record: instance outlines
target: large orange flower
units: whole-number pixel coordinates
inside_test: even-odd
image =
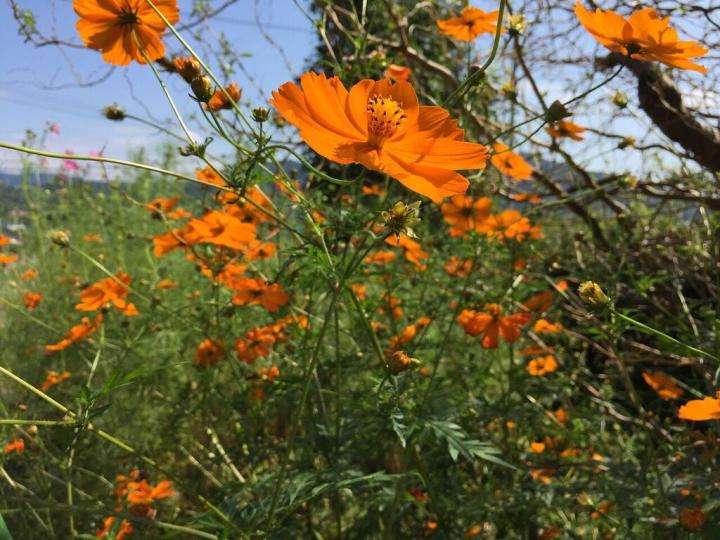
[[[488,157],[486,146],[463,141],[463,132],[445,109],[437,106],[419,106],[417,97],[411,85],[403,80],[394,84],[387,80],[375,81],[367,79],[357,83],[348,92],[338,78],[307,72],[301,78],[301,88],[291,82],[286,83],[273,93],[272,103],[286,120],[300,129],[300,136],[317,153],[328,159],[341,164],[359,163],[369,169],[382,172],[398,180],[406,187],[437,202],[450,195],[463,194],[469,185],[467,179],[454,171],[483,168]]]
[[[80,18],[75,25],[86,47],[102,51],[105,62],[116,65],[126,65],[134,60],[140,63],[146,62],[134,38],[133,33],[149,58],[154,61],[164,56],[165,48],[161,38],[166,28],[165,23],[145,0],[73,0],[73,8]],[[179,11],[176,0],[155,0],[154,4],[173,25],[179,20]]]
[[[466,41],[473,41],[480,35],[484,33],[495,34],[497,26],[498,11],[486,12],[480,9],[470,6],[463,8],[460,17],[453,17],[443,20],[437,20],[436,22],[442,33],[459,40]]]
[[[690,59],[704,56],[709,50],[693,41],[679,41],[677,31],[669,26],[669,18],[660,18],[653,8],[646,8],[636,11],[626,19],[614,12],[597,9],[594,13],[589,12],[579,0],[576,3],[575,12],[581,23],[596,40],[612,51],[628,55],[637,60],[658,61],[670,66],[707,73],[707,68],[690,61]]]

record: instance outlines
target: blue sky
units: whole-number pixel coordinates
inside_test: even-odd
[[[4,3],[0,8],[0,51],[0,119],[0,140],[18,144],[26,130],[42,131],[48,122],[56,122],[60,128],[60,134],[48,136],[46,147],[51,151],[85,153],[104,149],[105,155],[124,158],[131,149],[159,145],[164,138],[154,130],[132,121],[112,123],[102,117],[99,110],[114,102],[138,116],[146,116],[145,107],[159,120],[169,119],[172,113],[163,94],[149,68],[137,65],[115,68],[105,81],[90,87],[77,87],[78,81],[95,80],[109,71],[97,51],[85,49],[61,49],[51,46],[39,48],[24,42],[15,29],[17,27],[8,4]],[[244,89],[243,100],[258,105],[266,101],[268,93],[301,71],[316,42],[311,24],[291,0],[241,0],[217,16],[210,27],[197,27],[199,31],[210,32],[211,40],[223,33],[235,50],[248,55],[242,62],[252,81],[239,71],[233,78]],[[74,27],[76,19],[71,0],[20,0],[21,7],[33,10],[41,29],[62,39],[80,43]],[[196,111],[196,105],[187,96],[187,86],[179,77],[165,77],[168,86],[182,112]],[[17,171],[22,156],[0,150],[0,171]],[[283,53],[265,39],[257,26],[256,15]],[[164,40],[170,52],[181,53],[181,46],[170,36]],[[179,0],[181,20],[189,18],[189,0]]]

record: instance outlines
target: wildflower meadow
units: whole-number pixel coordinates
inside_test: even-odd
[[[24,106],[62,108],[70,88],[105,103],[91,122],[102,122],[102,145],[87,126],[25,120],[8,109],[0,144],[0,539],[450,539],[720,539],[720,100],[718,85],[720,3],[712,0],[82,0],[5,0],[3,29],[24,44],[2,63],[53,53],[67,65],[47,66],[53,78],[68,75],[72,83],[56,86],[57,101]],[[288,34],[304,24],[302,65],[293,64]],[[271,58],[284,62],[267,76],[252,72],[248,58]],[[262,20],[258,13],[272,3],[287,19]],[[249,39],[249,25],[222,29],[230,20],[259,27],[261,39]],[[104,88],[131,89],[127,103]],[[153,136],[143,143],[129,135],[141,127]],[[2,176],[10,160],[18,164],[16,174]]]

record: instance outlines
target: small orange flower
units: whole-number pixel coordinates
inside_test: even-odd
[[[386,294],[382,299],[383,304],[377,310],[382,314],[388,313],[392,316],[393,320],[398,320],[402,318],[404,314],[404,312],[400,298],[390,294]]]
[[[2,247],[11,243],[12,242],[12,238],[8,236],[0,234],[0,247]]]
[[[511,151],[506,145],[499,143],[493,144],[494,153],[490,159],[492,165],[498,169],[501,173],[518,181],[522,181],[527,180],[531,177],[533,170],[532,166],[520,155]]]
[[[222,341],[215,339],[206,338],[197,346],[194,360],[195,364],[202,368],[206,368],[219,362],[224,357],[224,347]]]
[[[390,245],[402,248],[406,258],[410,262],[417,268],[421,270],[426,270],[426,265],[422,262],[429,257],[429,253],[428,253],[422,249],[419,243],[404,234],[402,234],[395,236],[390,236],[384,241]]]
[[[131,279],[128,274],[123,273],[115,276],[115,278],[110,277],[99,281],[83,290],[80,298],[81,302],[74,307],[81,311],[96,311],[103,308],[108,304],[111,304],[127,316],[137,316],[139,313],[134,305],[126,300],[129,290]]]
[[[167,480],[160,481],[156,486],[151,485],[145,480],[141,480],[137,482],[128,482],[127,487],[127,500],[130,505],[150,505],[155,501],[171,497],[175,493],[172,487],[172,483]]]
[[[559,138],[570,138],[577,141],[581,141],[585,139],[579,134],[585,132],[586,128],[580,126],[570,121],[564,120],[559,120],[546,128],[546,130],[552,137]]]
[[[362,301],[366,300],[367,296],[367,288],[364,284],[358,283],[351,284],[351,288],[358,300]]]
[[[367,256],[364,260],[365,264],[369,264],[384,265],[393,261],[398,255],[394,252],[390,251],[379,251]]]
[[[21,454],[24,452],[25,448],[24,440],[19,438],[12,440],[3,446],[3,450],[4,454],[14,453]]]
[[[80,324],[73,326],[59,343],[45,346],[48,352],[53,352],[65,349],[75,342],[85,339],[93,335],[100,326],[103,320],[103,314],[97,314],[94,321],[91,323],[89,317],[83,317]]]
[[[538,313],[542,313],[549,310],[551,308],[553,300],[553,295],[551,291],[544,291],[534,295],[522,304],[528,310]]]
[[[362,186],[361,190],[364,195],[373,196],[381,196],[385,195],[385,193],[379,184],[374,184],[367,186]]]
[[[543,318],[537,320],[533,326],[533,332],[540,334],[553,334],[560,333],[563,328],[562,324],[558,323],[552,323]]]
[[[706,518],[704,513],[700,507],[683,507],[679,514],[679,522],[683,528],[690,532],[698,530],[704,525]]]
[[[553,412],[553,416],[563,425],[567,423],[569,419],[569,415],[566,410],[562,408],[559,408]]]
[[[462,236],[471,231],[480,231],[483,223],[490,215],[490,211],[492,203],[491,199],[487,197],[482,197],[474,201],[470,196],[457,195],[453,197],[448,201],[441,205],[441,210],[445,221],[451,226],[450,235],[455,237]]]
[[[44,391],[47,391],[54,386],[68,379],[71,375],[70,371],[65,371],[60,374],[54,371],[48,371],[46,375],[45,381],[41,384],[40,389]]]
[[[32,269],[27,269],[19,278],[23,281],[29,281],[34,279],[39,275],[38,272]]]
[[[463,141],[463,132],[445,109],[437,106],[419,106],[417,97],[411,85],[403,80],[393,84],[387,79],[379,81],[361,80],[348,91],[337,77],[328,79],[325,75],[308,72],[301,77],[301,88],[289,81],[273,93],[272,103],[286,120],[300,129],[300,136],[312,149],[327,159],[342,164],[359,163],[371,170],[378,171],[393,177],[410,190],[440,202],[444,197],[464,193],[469,185],[468,180],[454,171],[459,170],[484,168],[488,156],[486,146]]]
[[[501,240],[514,240],[519,243],[523,242],[526,238],[537,239],[542,237],[541,227],[538,225],[532,225],[529,219],[523,216],[519,211],[510,209],[497,214],[492,215],[482,224],[481,228],[489,238]]]
[[[443,20],[436,20],[437,25],[443,34],[462,41],[473,41],[480,35],[485,33],[492,34],[496,33],[499,11],[485,12],[480,9],[470,6],[463,8],[460,17],[454,17]],[[501,32],[505,31],[501,27]]]
[[[175,280],[169,279],[162,279],[156,284],[156,288],[161,290],[165,290],[175,288],[179,285],[178,284]]]
[[[230,287],[234,290],[235,294],[232,299],[233,303],[239,305],[261,305],[268,311],[272,313],[276,312],[289,301],[289,297],[278,283],[268,284],[263,280],[259,278],[241,278],[232,283]]]
[[[576,15],[582,24],[595,39],[611,51],[630,56],[636,60],[657,61],[673,67],[707,73],[707,68],[689,60],[706,55],[710,51],[697,43],[690,41],[680,41],[677,31],[669,26],[669,18],[660,18],[653,7],[637,10],[626,19],[612,11],[603,11],[598,9],[593,13],[589,11],[577,0],[575,10]]]
[[[163,216],[171,220],[181,219],[191,216],[190,212],[180,209],[174,210],[179,201],[179,197],[175,196],[170,198],[157,198],[145,205],[145,209],[151,212],[152,216],[157,219],[159,219]]]
[[[277,335],[272,326],[268,327],[259,327],[249,330],[245,335],[243,339],[238,339],[235,344],[235,351],[240,359],[249,364],[253,363],[259,358],[265,357],[269,355],[273,345],[277,340]]]
[[[527,372],[532,376],[543,376],[551,373],[557,370],[559,366],[554,356],[552,355],[547,355],[547,356],[536,358],[529,362],[526,367]]]
[[[531,453],[539,454],[544,452],[546,448],[546,444],[542,441],[533,441],[530,445],[529,449]]]
[[[525,313],[516,313],[511,315],[503,316],[503,309],[497,304],[487,304],[482,312],[465,309],[457,316],[457,321],[469,335],[474,336],[483,335],[482,346],[488,349],[497,348],[500,336],[508,343],[514,343],[520,336],[520,328],[529,322],[529,315]]]
[[[385,74],[386,77],[394,81],[408,81],[413,71],[408,67],[395,64],[389,64],[386,69]]]
[[[396,351],[399,346],[406,344],[414,339],[418,333],[432,322],[432,319],[426,316],[420,318],[417,322],[404,328],[400,335],[394,336],[390,339],[390,345],[388,351],[385,352],[389,356],[392,352]]]
[[[150,59],[156,60],[164,56],[165,48],[161,38],[166,29],[165,23],[145,0],[73,0],[73,8],[80,18],[77,22],[76,27],[86,47],[102,51],[104,61],[114,65],[127,65],[133,60],[142,64],[146,61],[136,43],[135,37]],[[179,21],[179,11],[176,0],[157,0],[153,3],[173,25]]]
[[[516,194],[512,197],[515,201],[522,202],[528,202],[532,205],[538,204],[543,200],[540,196],[535,193],[524,192]]]
[[[530,474],[533,479],[538,481],[546,485],[552,483],[552,478],[556,473],[555,469],[549,468],[545,468],[541,469],[536,469],[530,470]]]
[[[720,391],[715,397],[706,397],[701,400],[692,400],[680,407],[679,414],[679,418],[687,420],[697,421],[720,420]]]
[[[466,259],[462,261],[453,255],[450,260],[443,266],[447,273],[453,276],[462,277],[466,277],[470,274],[472,267],[472,259]]]
[[[213,94],[207,105],[208,109],[215,112],[224,109],[232,109],[233,105],[226,95],[227,94],[218,88]],[[225,88],[225,90],[232,100],[236,104],[241,100],[242,91],[235,82]]]
[[[96,532],[96,537],[101,539],[106,538],[113,529],[114,525],[117,520],[116,516],[109,516],[103,519],[103,528]],[[133,532],[134,530],[130,521],[123,519],[117,531],[113,537],[114,540],[123,540]]]
[[[649,372],[645,371],[642,374],[644,380],[662,399],[667,400],[677,399],[683,395],[683,390],[676,384],[674,380],[665,373],[660,371]]]
[[[26,292],[23,296],[23,300],[25,305],[27,309],[35,309],[39,305],[43,298],[42,294],[38,292]]]
[[[8,265],[17,261],[18,259],[18,255],[14,254],[8,254],[0,253],[0,266],[7,265]]]
[[[87,242],[102,242],[102,237],[100,234],[96,233],[90,233],[83,236],[83,240]]]

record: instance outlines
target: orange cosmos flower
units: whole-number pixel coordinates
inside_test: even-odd
[[[160,481],[157,485],[153,486],[149,484],[145,479],[138,482],[128,482],[127,487],[127,501],[132,505],[151,505],[155,500],[159,500],[171,497],[175,493],[172,487],[172,483],[167,480]]]
[[[45,381],[41,384],[40,389],[44,391],[47,391],[54,386],[68,379],[71,375],[70,371],[65,371],[60,374],[54,371],[48,371],[46,375]]]
[[[19,278],[23,281],[29,281],[34,279],[39,275],[37,271],[32,269],[27,269]]]
[[[27,309],[35,309],[43,299],[43,295],[38,292],[26,292],[23,296],[23,300],[25,305]]]
[[[273,92],[272,103],[286,120],[300,129],[300,137],[317,153],[330,160],[342,164],[359,163],[371,170],[378,171],[393,177],[409,189],[439,202],[443,197],[465,193],[469,181],[454,171],[458,170],[483,168],[488,157],[486,146],[462,141],[463,133],[443,108],[435,106],[419,106],[416,94],[409,83],[401,80],[393,84],[387,79],[379,81],[363,80],[354,85],[349,93],[337,77],[328,79],[325,75],[308,72],[301,77],[301,88],[289,81]]]
[[[385,251],[379,251],[364,258],[364,263],[369,264],[384,265],[393,261],[397,256],[396,252],[389,251],[383,250]]]
[[[10,244],[12,242],[12,238],[8,236],[0,234],[0,247]]]
[[[462,277],[466,277],[469,275],[472,268],[472,259],[466,259],[462,261],[453,255],[450,260],[443,266],[447,273],[453,276]]]
[[[397,236],[390,236],[384,241],[390,245],[402,248],[407,260],[420,270],[425,270],[426,266],[422,261],[426,260],[430,254],[422,249],[419,243],[413,240],[404,234],[401,234]]]
[[[389,64],[386,69],[385,74],[386,77],[394,81],[408,81],[413,71],[408,67],[395,64]]]
[[[183,227],[158,236],[153,237],[154,248],[153,253],[157,256],[162,256],[178,248],[185,248],[199,244],[205,243],[236,250],[241,250],[247,248],[248,244],[255,240],[255,224],[243,222],[229,213],[211,210],[201,218],[195,218],[191,220]]]
[[[674,380],[665,373],[660,371],[648,372],[644,371],[642,374],[644,380],[662,399],[667,400],[677,399],[683,395],[683,390],[676,384]]]
[[[532,205],[536,205],[542,201],[541,197],[535,193],[523,192],[525,193],[519,193],[512,196],[514,200],[519,202],[523,202],[527,201]]]
[[[375,184],[368,186],[362,186],[361,190],[363,195],[376,196],[381,196],[385,195],[385,191],[381,188],[379,184]]]
[[[24,452],[25,448],[24,440],[18,438],[11,441],[4,445],[3,450],[4,454],[14,453],[21,454]]]
[[[691,532],[701,528],[704,524],[706,519],[705,515],[701,508],[697,507],[683,507],[679,514],[679,522],[684,529]]]
[[[206,338],[197,346],[194,360],[195,364],[202,368],[206,368],[219,362],[224,357],[224,349],[222,341],[215,339]]]
[[[367,289],[366,285],[358,283],[354,283],[356,284],[351,284],[351,288],[358,300],[362,301],[366,300],[367,296]]]
[[[137,316],[139,313],[134,305],[126,300],[129,291],[128,288],[132,278],[127,274],[124,273],[116,275],[114,279],[110,277],[99,281],[83,290],[80,297],[81,302],[74,307],[81,311],[96,311],[103,308],[110,303],[119,310],[126,316]]]
[[[441,205],[441,209],[445,221],[451,225],[450,235],[454,237],[463,236],[468,232],[473,231],[480,231],[482,225],[489,216],[492,203],[491,199],[487,197],[481,197],[475,201],[470,196],[457,195]]]
[[[526,238],[537,239],[542,237],[541,227],[538,224],[533,226],[528,218],[522,216],[520,212],[516,210],[506,210],[500,213],[492,215],[482,224],[481,228],[490,238],[503,240],[506,239],[513,239],[519,243],[524,241]]]
[[[472,336],[484,335],[482,343],[483,347],[488,349],[497,348],[500,336],[508,343],[514,343],[520,336],[520,327],[526,325],[529,321],[529,315],[525,313],[516,313],[511,315],[503,316],[503,309],[497,304],[487,304],[482,312],[466,309],[459,314],[456,320],[462,326],[466,333]]]
[[[553,416],[563,425],[565,425],[569,420],[569,415],[566,410],[562,408],[559,408],[553,412]]]
[[[553,300],[553,293],[550,291],[543,291],[543,292],[535,294],[522,304],[527,310],[539,313],[545,312],[551,308]]]
[[[562,331],[563,327],[561,323],[553,323],[543,318],[537,320],[533,326],[533,331],[540,334],[546,333],[547,334],[553,334],[558,333]]]
[[[577,141],[581,141],[585,138],[579,134],[587,130],[586,129],[570,121],[564,120],[559,120],[546,128],[546,130],[552,137],[559,138],[570,138]]]
[[[491,163],[502,173],[518,181],[522,181],[527,180],[531,177],[533,170],[532,166],[520,155],[511,151],[506,145],[500,143],[496,143],[492,145],[495,152],[490,159]]]
[[[432,322],[432,319],[426,316],[422,316],[415,324],[407,325],[399,335],[391,337],[389,348],[386,352],[388,356],[394,352],[399,346],[406,344],[415,338],[418,333]]]
[[[151,212],[153,218],[157,219],[161,219],[163,215],[168,219],[173,220],[189,217],[191,213],[185,210],[178,208],[176,211],[175,208],[179,201],[178,195],[170,198],[157,198],[147,204],[144,208]]]
[[[102,51],[104,61],[114,65],[127,65],[133,60],[142,64],[146,61],[137,45],[133,33],[148,57],[154,61],[164,56],[165,48],[161,38],[166,28],[165,23],[145,0],[73,0],[73,7],[80,19],[76,22],[76,27],[85,45],[90,48]],[[157,0],[153,3],[173,25],[179,21],[179,11],[176,0]]]
[[[243,339],[238,339],[235,344],[235,351],[240,359],[249,364],[253,363],[259,358],[265,357],[269,355],[272,347],[277,340],[277,336],[272,326],[257,327],[250,330],[246,333]]]
[[[242,278],[233,282],[230,286],[236,293],[232,300],[233,303],[239,305],[261,305],[268,311],[272,313],[277,311],[289,301],[289,297],[278,283],[268,284],[262,279],[258,278]]]
[[[96,537],[102,539],[107,537],[113,529],[114,525],[117,520],[116,516],[109,516],[103,519],[103,528],[96,532]],[[130,521],[123,519],[118,529],[113,537],[114,540],[123,540],[133,532],[134,530]]]
[[[636,11],[626,19],[614,12],[597,9],[594,13],[590,12],[577,0],[575,10],[576,15],[582,24],[595,39],[610,50],[644,61],[657,61],[673,67],[707,73],[707,68],[689,60],[706,55],[709,50],[693,41],[680,41],[677,31],[669,26],[669,18],[660,18],[653,8],[646,8]]]
[[[222,90],[219,89],[214,92],[207,105],[208,109],[215,112],[224,109],[232,109],[233,105]],[[225,88],[225,90],[235,104],[241,100],[242,91],[235,82]]]
[[[454,17],[443,20],[436,20],[437,25],[443,34],[462,41],[473,41],[480,35],[484,33],[495,34],[497,27],[498,11],[486,12],[480,9],[470,6],[463,8],[460,17]],[[505,30],[501,28],[501,33]]]
[[[167,279],[162,279],[156,284],[156,288],[161,290],[165,290],[175,288],[179,285],[178,284],[175,280],[169,279],[165,278]]]
[[[554,356],[548,354],[547,356],[536,358],[532,360],[527,364],[526,369],[529,374],[533,376],[543,376],[557,370],[559,366]]]
[[[398,320],[403,317],[404,313],[402,306],[402,302],[399,298],[395,296],[390,294],[385,294],[382,299],[383,304],[378,308],[378,312],[384,315],[389,313],[394,320]]]
[[[45,346],[48,352],[53,352],[65,349],[75,342],[85,339],[93,335],[100,326],[103,320],[103,314],[97,314],[93,322],[91,323],[89,317],[83,317],[80,324],[73,326],[59,343]]]
[[[680,407],[678,418],[695,421],[720,420],[720,392],[718,392],[715,398],[711,397],[706,397],[701,400],[692,400]]]
[[[9,265],[9,264],[17,261],[18,259],[18,255],[14,254],[8,254],[0,253],[0,265]]]

